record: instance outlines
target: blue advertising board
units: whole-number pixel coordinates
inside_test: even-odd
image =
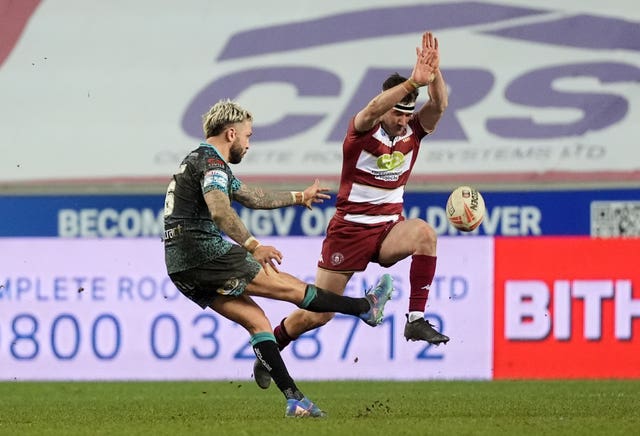
[[[509,236],[573,235],[614,236],[636,236],[640,234],[640,189],[624,189],[523,191],[487,191],[483,193],[487,209],[483,223],[472,235]],[[160,237],[163,230],[163,215],[164,195],[58,195],[0,196],[0,237],[96,237],[100,238],[119,237]],[[328,222],[335,210],[333,199],[310,210],[298,206],[272,210],[249,210],[235,203],[234,207],[249,229],[255,236],[319,236],[324,234]],[[445,206],[449,192],[406,192],[405,197],[405,217],[426,219],[440,235],[457,235],[461,234],[446,221]]]

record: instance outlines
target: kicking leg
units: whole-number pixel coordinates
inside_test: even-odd
[[[329,322],[334,317],[335,313],[323,313],[311,312],[307,310],[299,309],[294,311],[289,315],[281,320],[280,324],[274,328],[274,333],[280,349],[285,348],[291,341],[296,339],[303,334],[309,331],[322,326]],[[339,295],[343,295],[346,285],[353,273],[342,273],[322,269],[318,269],[315,282],[316,286]]]
[[[382,322],[384,304],[391,298],[393,288],[391,276],[383,275],[379,284],[365,293],[365,297],[356,298],[339,295],[303,282],[288,273],[271,271],[267,274],[262,268],[252,281],[246,286],[245,291],[248,295],[252,295],[291,302],[306,310],[314,312],[336,312],[359,317],[369,325],[376,326]]]
[[[318,290],[318,298],[313,299],[306,307],[308,310],[302,310],[298,310],[288,317],[282,320],[279,326],[273,330],[280,349],[282,349],[306,331],[313,329],[329,321],[334,316],[316,318],[312,315],[321,315],[310,313],[309,310],[321,311],[321,307],[325,307],[332,302],[338,302],[346,299],[350,301],[351,297],[345,297],[309,285],[307,289],[305,300],[309,299],[310,295]],[[366,292],[366,298],[369,302],[370,308],[367,313],[359,315],[368,325],[375,326],[382,322],[384,304],[390,299],[393,288],[391,276],[384,274],[377,285]],[[256,360],[254,364],[254,378],[259,387],[266,389],[270,386],[269,372],[260,361]],[[321,281],[342,293],[351,274],[343,274],[333,273],[334,281],[327,280],[326,282]],[[291,325],[293,333],[289,332],[287,324]]]

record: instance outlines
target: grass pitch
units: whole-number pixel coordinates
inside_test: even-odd
[[[275,386],[264,392],[249,380],[224,382],[0,382],[0,434],[5,435],[247,435],[265,436],[272,435],[457,435],[637,435],[640,428],[640,381],[436,381],[414,382],[299,382],[299,387],[329,415],[327,419],[284,419],[285,400]]]

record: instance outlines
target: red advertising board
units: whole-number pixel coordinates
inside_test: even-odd
[[[495,284],[494,379],[609,378],[640,378],[640,239],[593,239],[586,237],[539,238],[495,238]]]

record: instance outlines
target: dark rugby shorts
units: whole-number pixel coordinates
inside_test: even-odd
[[[262,267],[245,249],[234,244],[228,252],[220,257],[206,262],[198,267],[175,273],[169,274],[170,278],[177,288],[186,296],[204,309],[210,304],[217,295],[238,296],[243,293],[248,283],[252,281]]]
[[[401,217],[398,221],[390,221],[372,225],[362,224],[346,221],[342,217],[335,215],[331,220],[327,229],[327,234],[323,242],[321,256],[317,266],[323,269],[334,271],[347,272],[364,271],[370,262],[379,263],[378,256],[383,241],[394,226],[405,218]],[[386,267],[393,264],[380,264]]]

